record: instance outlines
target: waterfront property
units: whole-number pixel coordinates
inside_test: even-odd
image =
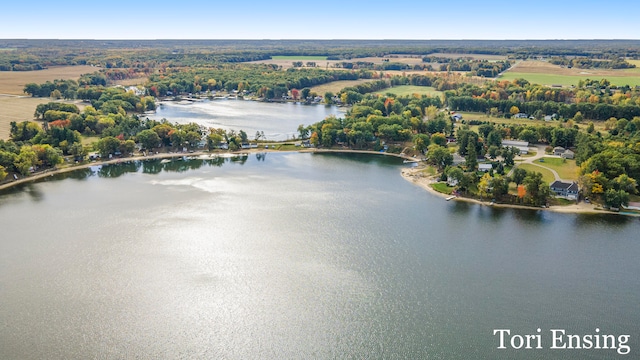
[[[551,191],[558,197],[565,198],[571,200],[577,200],[578,196],[579,188],[577,182],[564,182],[559,180],[555,180],[550,186]]]

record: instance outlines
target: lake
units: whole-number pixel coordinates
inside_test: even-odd
[[[308,358],[493,359],[601,359],[621,357],[615,349],[551,350],[550,329],[565,329],[567,334],[629,334],[630,359],[637,356],[639,342],[640,250],[638,219],[619,216],[593,216],[495,208],[441,199],[401,178],[402,160],[385,156],[294,153],[266,153],[198,160],[151,161],[90,168],[0,193],[0,359],[145,358],[304,359]],[[493,329],[510,329],[513,334],[535,334],[540,327],[543,350],[498,350],[499,340]]]
[[[344,117],[345,108],[320,104],[308,105],[288,102],[284,103],[269,103],[245,100],[217,99],[184,104],[171,102],[164,102],[159,106],[154,114],[147,117],[151,119],[160,120],[164,118],[173,123],[175,122],[183,124],[193,122],[209,127],[238,131],[243,129],[251,139],[255,138],[256,131],[264,132],[267,140],[283,141],[298,136],[297,129],[300,124],[307,126],[320,121],[331,115],[339,117]]]

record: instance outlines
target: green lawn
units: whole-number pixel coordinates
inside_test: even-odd
[[[437,182],[439,183],[435,183],[431,184],[432,188],[438,192],[445,194],[451,194],[454,189],[454,188],[449,186],[444,182]]]
[[[523,169],[527,171],[528,172],[537,172],[541,173],[543,177],[543,181],[544,181],[550,184],[555,181],[555,178],[552,172],[546,169],[537,166],[532,164],[519,164],[518,167]]]
[[[433,96],[441,96],[442,92],[436,90],[432,87],[423,86],[405,85],[401,85],[403,86],[398,86],[381,90],[375,93],[382,95],[389,93],[393,93],[397,96],[410,96],[414,94],[426,95]]]
[[[578,76],[560,75],[546,74],[528,73],[524,73],[507,71],[500,76],[498,80],[512,80],[522,78],[534,84],[547,85],[560,85],[565,86],[578,85],[578,82],[582,79],[596,79],[600,80],[604,76],[584,75]],[[637,76],[608,76],[605,78],[615,85],[621,86],[625,85],[634,86],[640,85],[640,73],[637,73]],[[629,72],[636,74],[636,69],[631,69]]]
[[[575,160],[550,157],[544,157],[544,162],[539,161],[542,159],[535,160],[534,163],[538,163],[542,165],[552,169],[556,171],[562,179],[571,180],[577,180],[579,168],[576,164]]]
[[[325,56],[272,56],[271,58],[274,60],[325,60],[328,58]]]

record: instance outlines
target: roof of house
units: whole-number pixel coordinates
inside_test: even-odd
[[[576,191],[576,193],[579,189],[578,186],[576,182],[565,182],[557,180],[550,185],[551,188],[560,189],[565,189],[569,191]]]
[[[492,164],[484,163],[480,163],[482,164],[478,164],[478,168],[481,169],[492,169]]]
[[[555,151],[562,150],[560,151],[565,151],[565,148],[564,148],[560,146],[555,146],[553,150]]]
[[[565,154],[574,154],[574,152],[568,149],[566,151],[565,149]]]
[[[530,142],[525,141],[509,140],[502,140],[502,146],[519,146],[528,147],[529,143]]]

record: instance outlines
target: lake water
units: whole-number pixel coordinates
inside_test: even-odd
[[[267,140],[276,140],[281,141],[298,136],[297,129],[301,123],[306,126],[318,122],[331,115],[344,116],[344,110],[335,106],[326,106],[321,104],[309,105],[290,103],[268,103],[255,101],[219,99],[211,101],[207,100],[190,104],[185,104],[166,102],[157,108],[156,113],[148,118],[159,120],[166,118],[169,122],[186,123],[194,122],[209,127],[238,131],[243,129],[251,139],[255,138],[256,131],[264,132]]]
[[[283,153],[270,153],[208,160],[133,163],[84,170],[0,194],[0,359],[158,359],[162,358],[289,359],[331,358],[386,359],[601,359],[622,357],[614,350],[552,350],[549,329],[565,329],[568,334],[629,334],[630,358],[637,358],[640,332],[640,246],[638,218],[576,215],[494,208],[442,200],[404,180],[399,174],[402,166],[398,159],[380,156]],[[542,350],[500,350],[493,329],[511,329],[512,334],[534,334],[541,327]]]

